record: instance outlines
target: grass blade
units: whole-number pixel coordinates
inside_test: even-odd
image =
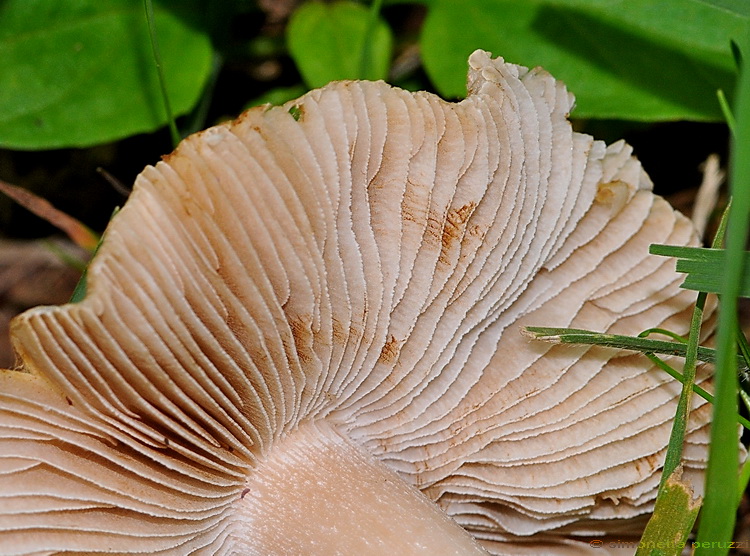
[[[743,254],[748,233],[748,217],[750,213],[750,72],[744,62],[740,75],[735,114],[737,118],[730,169],[731,178],[732,204],[726,236],[725,264],[722,273],[724,277],[721,292],[717,341],[717,362],[715,388],[715,398],[705,491],[706,496],[698,534],[697,555],[726,554],[732,537],[736,516],[736,505],[727,503],[728,499],[735,502],[738,489],[738,469],[739,453],[737,433],[734,417],[737,412],[738,380],[733,368],[736,359],[737,301],[741,289],[744,260]],[[721,549],[705,549],[700,546],[702,542],[718,543]],[[745,52],[750,44],[747,33],[744,38]]]
[[[685,357],[687,352],[687,343],[658,340],[653,340],[645,338],[611,334],[605,334],[586,330],[566,328],[535,327],[530,326],[525,328],[523,332],[531,338],[554,343],[560,343],[580,345],[593,345],[640,352]],[[716,363],[716,350],[702,346],[697,346],[697,359],[707,363]],[[746,371],[748,369],[743,358],[737,357],[735,370]]]
[[[736,127],[736,123],[733,115],[730,108],[729,103],[722,89],[717,89],[717,98],[723,115],[732,135],[733,135]]]
[[[665,460],[660,488],[660,494],[667,481],[677,469],[681,461],[684,441],[691,405],[698,353],[698,346],[701,327],[707,294],[701,291],[698,296],[691,320],[689,337],[686,346],[685,360],[683,370],[683,386],[676,411]],[[689,532],[689,528],[685,533],[685,539]]]
[[[689,533],[693,526],[700,508],[700,498],[695,498],[691,485],[687,482],[682,480],[682,468],[678,467],[666,479],[658,494],[653,515],[647,525],[635,556],[678,556],[682,553]]]
[[[681,287],[692,290],[714,293],[720,293],[722,287],[725,253],[724,249],[675,246],[655,244],[650,246],[650,254],[674,257],[677,258],[676,267],[677,272],[686,273],[687,275]],[[739,297],[750,297],[750,271],[750,252],[744,251],[739,254],[744,271],[738,293]]]
[[[82,274],[75,288],[69,301],[71,303],[77,303],[83,300],[87,293],[87,282],[88,278],[87,274],[88,270],[88,264],[83,270]],[[92,261],[101,246],[105,236],[106,230],[99,238],[95,248],[92,254]],[[120,209],[116,206],[110,218],[110,222],[116,216]]]
[[[737,496],[736,504],[738,507],[750,480],[750,458],[745,460],[745,461],[741,469],[738,481],[739,482]],[[746,410],[750,413],[750,395],[740,389],[740,397]]]
[[[526,327],[522,332],[534,339],[556,343],[564,343],[576,345],[594,345],[619,349],[627,349],[642,353],[656,365],[681,383],[686,383],[683,375],[660,359],[655,353],[667,355],[685,356],[688,344],[684,341],[672,342],[644,339],[646,338],[605,334],[579,329],[539,327]],[[711,363],[715,361],[715,351],[709,348],[698,346],[697,353],[698,360]],[[714,397],[699,386],[692,384],[692,390],[697,394],[710,403],[714,403]],[[750,431],[750,421],[738,414],[735,420]],[[744,363],[744,359],[737,358],[738,365]],[[740,371],[747,370],[743,366]]]
[[[173,145],[175,148],[181,139],[171,107],[170,101],[167,92],[166,85],[158,43],[152,0],[144,0],[144,4],[149,31],[149,35],[163,100]]]

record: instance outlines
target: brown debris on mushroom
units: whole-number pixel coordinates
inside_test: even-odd
[[[24,367],[0,374],[0,540],[4,554],[60,553],[243,554],[464,553],[481,550],[458,524],[492,554],[581,554],[591,537],[639,535],[653,504],[679,386],[642,358],[609,350],[531,343],[518,332],[523,325],[566,326],[632,334],[656,325],[686,331],[691,302],[668,261],[647,255],[649,243],[694,244],[691,224],[650,191],[652,185],[625,143],[606,145],[573,131],[566,117],[574,101],[563,85],[541,70],[526,70],[477,50],[470,59],[469,97],[460,104],[371,82],[336,82],[283,107],[252,109],[237,120],[188,137],[171,156],[139,175],[132,198],[116,218],[89,272],[89,294],[81,304],[31,310],[16,320],[11,333]],[[708,406],[696,401],[686,445],[685,475],[699,488],[706,455]],[[413,533],[442,543],[440,553],[410,539]]]

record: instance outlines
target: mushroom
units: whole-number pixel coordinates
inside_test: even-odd
[[[262,107],[184,140],[174,153],[138,176],[132,197],[114,220],[89,271],[89,293],[82,303],[30,310],[15,320],[11,332],[21,366],[0,373],[0,544],[5,554],[80,553],[219,554],[583,554],[590,537],[638,535],[652,510],[679,386],[640,357],[608,349],[532,343],[518,333],[525,324],[573,327],[632,334],[657,324],[683,333],[692,301],[668,262],[647,255],[648,243],[695,244],[691,223],[651,192],[651,183],[625,143],[607,146],[573,130],[566,118],[574,98],[543,69],[527,70],[478,50],[470,58],[469,97],[458,104],[376,82],[336,82],[281,107]],[[705,464],[709,407],[696,401],[687,435],[684,473],[699,489]]]

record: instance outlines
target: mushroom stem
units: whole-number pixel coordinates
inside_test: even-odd
[[[365,555],[400,554],[461,555],[486,554],[477,541],[417,489],[407,483],[382,463],[365,453],[324,423],[307,423],[282,440],[262,463],[254,469],[236,505],[241,521],[236,532],[244,554],[299,554],[316,555],[349,554]]]

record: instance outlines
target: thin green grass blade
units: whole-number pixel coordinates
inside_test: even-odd
[[[695,498],[692,487],[688,482],[682,480],[682,468],[678,467],[666,479],[657,496],[654,513],[647,525],[636,552],[636,556],[679,556],[682,552],[699,511],[700,507],[700,498]]]
[[[678,342],[686,344],[688,340],[682,336],[672,331],[666,329],[660,328],[650,328],[645,330],[638,335],[639,338],[646,338],[652,334],[660,334],[669,337]]]
[[[563,343],[577,345],[594,345],[619,349],[626,349],[642,353],[663,370],[681,383],[685,382],[682,374],[671,367],[654,354],[658,353],[685,357],[687,346],[684,340],[674,342],[651,340],[643,338],[599,333],[586,330],[565,328],[535,327],[528,326],[523,329],[523,333],[534,339],[555,343]],[[697,356],[699,361],[711,363],[715,362],[715,350],[698,345]],[[697,385],[693,385],[693,391],[709,402],[714,403],[714,397]],[[750,431],[750,421],[738,414],[735,419]],[[743,365],[745,361],[741,358],[737,358],[738,365]],[[747,371],[744,365],[740,372]]]
[[[737,342],[737,346],[740,357],[744,360],[745,364],[750,365],[750,346],[739,323],[736,332]],[[740,372],[739,376],[740,380],[740,393],[745,394],[748,388],[748,382],[750,379],[750,372]],[[750,408],[747,409],[750,413]]]
[[[712,245],[713,248],[723,248],[729,216],[732,204],[731,197],[727,203],[726,207],[722,213],[721,217]]]
[[[680,554],[683,545],[694,525],[701,503],[700,498],[693,499],[692,484],[681,481],[683,448],[692,404],[692,397],[695,387],[696,363],[707,293],[702,290],[697,297],[691,319],[683,369],[682,388],[674,418],[655,507],[643,535],[640,547],[656,543],[667,543],[669,550],[659,550],[658,554]],[[713,248],[721,246],[724,237],[725,213],[720,224],[720,229],[712,244]],[[646,331],[638,336],[645,337],[651,332]],[[673,338],[677,335],[667,332],[668,336]],[[679,538],[678,544],[673,542]],[[658,333],[665,333],[657,329]],[[657,552],[652,549],[651,554]]]
[[[717,98],[723,115],[732,135],[734,135],[736,126],[736,122],[728,101],[723,90],[718,88],[717,93]]]
[[[606,334],[580,329],[539,327],[527,326],[523,332],[533,339],[543,340],[553,343],[562,343],[580,345],[594,345],[619,349],[631,350],[643,353],[651,353],[684,357],[687,352],[687,344],[683,342],[676,342],[610,334]],[[708,363],[716,363],[716,353],[714,349],[698,345],[697,352],[698,360]],[[738,369],[742,371],[748,370],[743,359],[739,356],[736,360]]]
[[[705,261],[710,262],[720,260],[723,252],[719,249],[685,246],[655,244],[651,244],[649,250],[649,254],[673,257],[683,259]]]
[[[736,504],[738,507],[750,481],[750,458],[745,460],[745,461],[741,469],[738,481],[738,488]],[[750,413],[750,396],[744,391],[740,389],[740,397],[746,410]]]
[[[717,359],[714,407],[705,490],[706,497],[698,533],[697,556],[712,554],[727,554],[734,528],[736,515],[736,505],[726,502],[736,500],[738,488],[738,471],[739,453],[737,433],[734,417],[737,412],[738,379],[735,370],[737,332],[737,300],[741,289],[744,260],[743,255],[747,238],[750,212],[750,72],[744,62],[740,75],[735,114],[737,119],[730,169],[730,181],[733,201],[726,236],[725,264],[723,272],[724,279],[721,290],[717,339]],[[705,542],[718,543],[720,549],[705,549],[700,545]],[[750,38],[746,29],[744,40],[744,53],[750,46]]]
[[[696,367],[699,339],[707,294],[702,292],[698,295],[692,316],[683,369],[683,386],[676,411],[664,464],[660,488],[660,493],[681,462],[683,447],[692,400],[693,388],[695,381]],[[685,533],[685,539],[689,532],[689,528]],[[692,521],[689,526],[692,528]]]
[[[667,364],[657,356],[649,353],[643,354],[652,361],[656,365],[681,383],[684,383],[684,379],[681,373]],[[715,403],[712,395],[697,385],[693,383],[693,391],[711,404]],[[750,421],[738,413],[736,417],[737,418],[737,422],[750,431]]]
[[[157,70],[160,87],[173,145],[175,148],[181,139],[172,110],[170,101],[167,92],[166,85],[158,43],[152,0],[144,0],[144,4],[149,31],[150,40],[156,68]]]
[[[650,248],[650,252],[657,255],[677,257],[676,270],[687,275],[681,287],[692,290],[708,292],[717,294],[721,292],[725,253],[723,249],[676,246],[653,244]],[[744,269],[738,293],[739,297],[750,297],[750,252],[744,251],[738,255],[742,261],[742,265]]]

